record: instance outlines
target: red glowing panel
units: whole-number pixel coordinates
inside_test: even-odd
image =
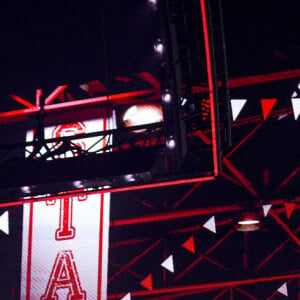
[[[110,194],[100,192],[92,195],[70,196],[64,196],[60,198],[24,204],[21,286],[21,300],[38,299],[97,299],[106,300],[108,249],[108,240],[109,218]]]
[[[156,103],[151,103],[153,104],[138,104],[131,106],[127,109],[125,111],[122,116],[122,120],[124,125],[127,127],[142,125],[144,125],[161,122],[163,121],[163,114],[161,105]],[[135,132],[139,132],[141,131],[137,131]]]

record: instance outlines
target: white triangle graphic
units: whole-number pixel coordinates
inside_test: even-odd
[[[265,218],[268,214],[272,206],[272,204],[265,204],[267,205],[263,205],[263,210]]]
[[[234,122],[238,117],[240,113],[247,101],[247,99],[232,99],[231,102],[232,118]]]
[[[131,293],[130,292],[128,293],[122,298],[120,299],[123,300],[131,300]]]
[[[216,233],[216,228],[215,217],[213,216],[202,226],[214,233]]]
[[[9,216],[8,211],[5,211],[0,217],[0,230],[2,230],[5,234],[9,235]]]
[[[162,264],[161,262],[161,266],[171,272],[174,273],[174,266],[173,255],[170,255]]]
[[[287,296],[288,298],[288,293],[286,281],[284,284],[277,289],[277,291],[283,295]]]
[[[295,120],[297,120],[300,114],[300,98],[293,98],[291,99],[293,110]]]

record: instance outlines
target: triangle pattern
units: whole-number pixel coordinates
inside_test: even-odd
[[[154,290],[153,289],[152,273],[151,275],[150,273],[147,277],[140,282],[141,285],[150,291]]]
[[[245,105],[247,101],[247,99],[233,99],[231,100],[231,104],[232,118],[234,122],[238,117],[241,111]]]
[[[288,297],[288,293],[287,284],[286,282],[278,288],[277,291],[283,295]]]
[[[261,102],[263,114],[263,119],[266,120],[272,110],[274,106],[277,101],[277,99],[261,99]]]
[[[286,210],[287,218],[289,219],[291,216],[293,212],[296,205],[295,203],[284,203],[285,208]]]
[[[216,233],[216,228],[215,217],[213,216],[202,226],[204,227],[210,231],[214,233]]]
[[[131,300],[131,293],[130,292],[128,293],[122,298],[120,299],[123,300]]]
[[[9,235],[9,216],[8,211],[5,211],[0,217],[0,230],[4,232],[5,234]]]
[[[265,218],[267,216],[272,206],[272,204],[265,204],[267,205],[263,205],[263,211]]]
[[[172,273],[174,273],[174,264],[173,255],[170,255],[166,260],[162,262],[161,266],[167,270]]]
[[[189,251],[193,253],[195,253],[195,245],[194,238],[193,236],[189,238],[182,246]]]
[[[300,114],[300,98],[293,98],[291,99],[293,111],[295,120],[297,120]]]

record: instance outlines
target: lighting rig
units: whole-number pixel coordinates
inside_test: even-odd
[[[15,198],[67,191],[79,189],[96,189],[104,186],[108,189],[125,190],[208,180],[213,180],[218,174],[220,167],[219,117],[218,110],[228,99],[222,96],[219,103],[218,95],[216,66],[214,52],[211,17],[206,1],[194,1],[162,0],[149,2],[150,8],[155,10],[158,33],[154,46],[160,71],[159,80],[147,72],[138,74],[152,88],[145,90],[116,94],[100,93],[97,97],[81,100],[74,100],[66,90],[68,86],[60,86],[47,96],[47,92],[39,90],[36,95],[36,106],[18,98],[28,109],[0,114],[0,123],[19,122],[26,131],[26,143],[23,139],[13,143],[7,143],[0,146],[2,156],[0,176],[0,199],[7,199],[8,195]],[[47,127],[73,125],[62,134],[46,136]],[[80,127],[80,122],[89,121],[99,118],[101,125],[88,132]],[[222,95],[228,95],[225,75],[222,87],[224,91]],[[195,86],[203,86],[207,91],[199,94]],[[88,147],[82,147],[82,143],[88,144]],[[57,103],[58,99],[63,99],[62,103]]]

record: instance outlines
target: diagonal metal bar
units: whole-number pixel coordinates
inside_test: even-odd
[[[284,223],[274,210],[271,210],[270,214],[277,222],[288,234],[291,238],[292,239],[296,242],[299,247],[300,247],[300,241],[296,234]]]
[[[263,123],[264,125],[264,121],[263,121],[260,123],[248,134],[231,150],[226,156],[228,158],[244,144],[253,134],[254,136],[254,134],[262,125]]]
[[[225,157],[223,157],[223,162],[226,167],[234,174],[247,189],[252,195],[256,197],[260,197],[259,195],[253,187],[251,183],[236,167]]]
[[[291,181],[295,175],[299,172],[300,168],[300,166],[298,166],[286,179],[282,182],[276,190],[275,192],[278,193],[286,184],[287,186],[287,183]]]
[[[127,271],[127,272],[131,274],[139,279],[141,279],[141,281],[144,277],[140,275],[135,272],[134,272],[128,268]],[[119,268],[120,269],[121,269],[125,266],[123,266],[115,262],[110,259],[109,262],[111,264]]]
[[[246,292],[240,288],[234,286],[233,288],[242,294],[243,294],[249,298],[253,300],[259,300],[259,299],[250,294]]]
[[[257,271],[261,268],[277,253],[291,240],[291,237],[289,237],[284,241],[280,244],[280,245],[276,247],[274,251],[273,251],[263,260],[261,262],[256,268],[255,271]],[[295,232],[297,233],[300,229],[300,226]]]
[[[151,290],[153,291],[146,290],[132,291],[131,294],[132,297],[142,297],[147,296],[168,294],[182,292],[197,290],[213,290],[222,289],[227,287],[248,285],[266,282],[280,281],[285,280],[292,280],[296,278],[300,278],[300,273],[295,274],[289,274],[273,276],[266,277],[252,278],[241,280],[218,282],[198,284],[187,286],[176,286],[168,287],[157,289]],[[120,293],[118,294],[112,294],[108,295],[108,299],[118,299],[124,296],[124,293]]]
[[[176,208],[190,196],[201,184],[203,182],[199,182],[195,183],[193,187],[190,189],[189,190],[182,198],[173,204],[173,208]]]
[[[198,256],[191,264],[175,277],[175,279],[171,282],[176,282],[181,278],[188,272],[193,268],[200,262],[204,259],[204,256],[206,256],[210,253],[224,241],[233,233],[233,232],[232,228],[227,234],[223,236],[220,240],[209,249],[206,251],[204,255],[200,254]]]
[[[146,255],[149,252],[155,247],[163,240],[161,239],[160,239],[157,241],[145,250],[140,254],[136,256],[136,257],[124,266],[117,272],[108,279],[108,283],[109,283],[114,279],[125,271],[130,267],[136,262]]]

